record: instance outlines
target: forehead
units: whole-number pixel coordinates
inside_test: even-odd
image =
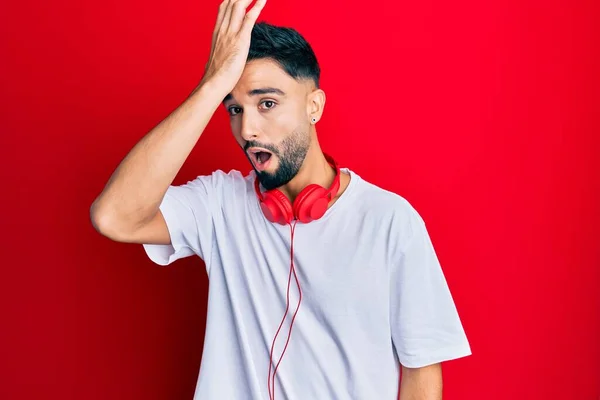
[[[303,85],[290,76],[274,61],[267,59],[257,59],[248,62],[239,80],[229,96],[224,100],[234,99],[238,101],[251,96],[253,90],[265,88],[273,88],[281,90],[287,96],[292,95],[302,89]]]

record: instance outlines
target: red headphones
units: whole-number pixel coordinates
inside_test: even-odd
[[[258,177],[255,180],[255,190],[260,202],[260,206],[265,216],[269,221],[284,225],[288,224],[295,218],[304,224],[320,218],[325,214],[329,203],[340,187],[340,168],[331,156],[324,154],[326,159],[331,166],[336,170],[336,174],[331,186],[327,189],[317,184],[310,184],[300,192],[292,204],[286,196],[279,189],[274,189],[261,193],[259,186],[260,183]]]

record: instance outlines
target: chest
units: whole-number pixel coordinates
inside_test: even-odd
[[[363,325],[387,319],[389,300],[389,274],[387,240],[378,230],[349,223],[296,225],[293,236],[289,226],[263,225],[258,224],[248,231],[240,230],[227,234],[227,242],[223,241],[223,269],[229,290],[239,292],[232,295],[234,301],[247,302],[249,297],[253,297],[253,312],[279,316],[288,304],[292,312],[301,300],[303,318],[310,318],[314,321],[329,323]]]
[[[350,321],[354,319],[368,321],[378,313],[387,310],[389,287],[387,257],[384,242],[375,237],[368,237],[360,232],[346,230],[335,233],[331,232],[319,235],[309,231],[302,235],[302,231],[297,231],[294,240],[294,266],[298,276],[304,304],[316,315],[325,319]]]

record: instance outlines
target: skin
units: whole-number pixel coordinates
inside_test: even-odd
[[[319,144],[315,125],[310,121],[313,117],[319,121],[324,112],[325,93],[309,80],[296,80],[287,75],[278,65],[269,60],[247,61],[252,28],[267,0],[258,0],[248,9],[252,0],[224,0],[220,5],[212,38],[211,52],[202,80],[185,101],[141,139],[122,160],[90,207],[90,218],[93,226],[102,235],[118,242],[144,244],[171,244],[170,235],[159,207],[164,195],[219,106],[225,106],[230,114],[231,130],[240,148],[247,153],[250,146],[266,147],[274,153],[268,170],[259,177],[268,187],[278,187],[292,202],[302,189],[312,182],[328,188],[334,179],[334,171],[326,161]],[[427,367],[410,369],[403,367],[400,394],[402,400],[440,400],[442,391],[441,365],[437,364]],[[350,178],[346,173],[341,173],[339,193],[330,201],[330,207],[347,188]],[[252,94],[255,89],[278,89],[263,91]]]
[[[442,368],[441,362],[427,366],[418,368],[409,368],[402,366],[400,390],[400,400],[442,400],[443,389]]]

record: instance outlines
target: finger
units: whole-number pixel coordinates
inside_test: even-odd
[[[215,25],[217,29],[220,28],[224,18],[225,11],[229,2],[229,0],[223,0],[220,4],[219,6],[217,18],[216,23]]]
[[[225,11],[227,7],[229,0],[223,0],[220,5],[219,8],[217,17],[214,30],[213,31],[213,35],[212,39],[213,45],[214,45],[217,35],[220,30],[224,17]]]
[[[256,21],[267,1],[268,0],[257,0],[253,7],[247,12],[243,21],[241,29],[239,34],[249,37],[252,31],[252,29]]]
[[[235,4],[238,0],[228,0],[226,8],[224,14],[223,19],[220,30],[221,32],[225,32],[228,30],[229,26],[229,21],[230,23],[232,9]]]
[[[253,0],[238,0],[233,7],[230,21],[229,25],[229,29],[231,32],[238,33],[242,25],[243,19],[245,13],[247,8],[252,1]]]

